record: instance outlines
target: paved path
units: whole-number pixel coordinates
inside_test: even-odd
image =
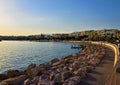
[[[82,79],[79,85],[118,85],[116,84],[108,84],[108,82],[105,82],[110,80],[111,82],[112,78],[114,80],[119,79],[120,79],[120,77],[118,77],[115,79],[114,79],[113,75],[114,76],[116,77],[117,76],[113,74],[116,74],[114,67],[113,68],[114,62],[114,52],[110,49],[106,48],[106,55],[103,59],[101,63],[95,68],[95,70],[88,74],[88,76],[86,78]],[[117,82],[112,82],[115,83]],[[118,84],[119,85],[120,85],[120,83]]]

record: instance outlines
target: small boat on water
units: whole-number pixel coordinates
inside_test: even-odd
[[[79,45],[71,45],[71,48],[74,49],[79,49],[83,46]]]

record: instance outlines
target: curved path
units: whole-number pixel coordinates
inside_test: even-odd
[[[93,44],[97,44],[103,46],[105,46],[106,51],[106,55],[102,61],[95,69],[95,70],[88,74],[87,78],[82,79],[81,83],[79,84],[82,85],[120,85],[120,74],[117,74],[116,71],[116,63],[118,62],[119,58],[119,52],[117,46],[113,44],[108,43],[94,42],[90,42]]]
[[[106,55],[98,66],[90,73],[88,75],[86,78],[82,79],[80,85],[105,85],[106,80],[109,74],[110,76],[111,72],[112,68],[113,70],[114,58],[114,52],[110,49],[109,48],[105,48],[106,50]]]
[[[112,74],[108,75],[107,79],[105,83],[105,85],[120,85],[120,74],[118,73],[117,75],[116,70],[116,65],[119,59],[119,51],[116,45],[112,44],[114,45],[112,45],[115,53],[114,60],[114,66],[112,70],[111,69],[111,73]]]

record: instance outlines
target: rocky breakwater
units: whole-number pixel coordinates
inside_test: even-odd
[[[9,77],[8,74],[4,75],[0,75],[0,79],[1,79],[0,85],[78,85],[80,83],[81,79],[82,78],[86,77],[88,72],[90,72],[98,65],[105,55],[105,51],[104,47],[98,46],[99,45],[94,45],[90,44],[92,45],[86,45],[85,44],[84,49],[77,53],[64,57],[60,59],[57,59],[57,58],[50,61],[46,64],[41,64],[38,66],[37,66],[34,64],[29,65],[25,71],[24,72],[14,71],[12,72],[11,70],[11,76],[9,71]]]

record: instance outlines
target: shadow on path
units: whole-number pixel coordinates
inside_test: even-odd
[[[80,84],[78,85],[104,85],[107,77],[111,72],[112,67],[113,69],[114,59],[114,53],[111,49],[107,48],[106,49],[106,55],[105,56],[99,65],[90,73],[88,73],[87,77],[82,79],[81,80]]]

